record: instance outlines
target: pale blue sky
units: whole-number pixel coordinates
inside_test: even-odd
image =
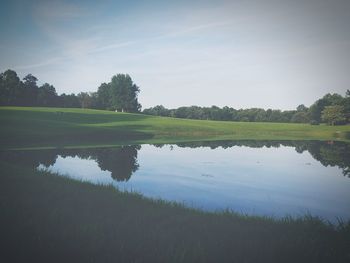
[[[77,93],[83,91],[96,91],[101,82],[108,82],[115,73],[129,73],[141,90],[139,99],[144,108],[160,104],[170,108],[191,105],[209,106],[213,105],[240,108],[254,107],[292,109],[302,103],[308,106],[318,98],[329,92],[345,93],[350,87],[350,1],[342,0],[328,1],[324,0],[286,1],[280,0],[224,1],[13,1],[1,1],[0,16],[0,72],[10,68],[16,70],[22,78],[28,72],[39,78],[40,83],[47,82],[55,86],[58,93]]]

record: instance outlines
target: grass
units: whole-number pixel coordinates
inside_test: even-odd
[[[108,111],[81,109],[47,108],[25,107],[0,107],[0,122],[2,126],[0,132],[0,140],[1,148],[66,147],[108,146],[135,143],[163,143],[205,140],[241,140],[245,139],[264,140],[330,140],[349,141],[350,126],[328,126],[324,125],[314,126],[307,124],[265,123],[229,122],[179,119],[144,115],[140,114],[118,113]]]
[[[1,257],[4,262],[175,262],[350,262],[350,224],[331,225],[318,219],[307,216],[299,219],[285,218],[280,220],[240,215],[230,212],[208,213],[182,207],[181,205],[160,201],[152,201],[144,198],[140,195],[120,192],[112,187],[100,186],[80,182],[45,172],[36,171],[0,161],[1,172],[0,181],[0,234]]]

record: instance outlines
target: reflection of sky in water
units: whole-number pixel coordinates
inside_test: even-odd
[[[107,171],[102,171],[95,160],[91,160],[81,159],[78,157],[64,157],[58,156],[58,157],[54,165],[48,167],[48,170],[59,174],[67,176],[74,179],[91,182],[95,184],[112,184],[114,181],[111,176],[111,172]],[[46,169],[46,167],[41,164],[37,169]]]
[[[207,148],[181,148],[177,146],[159,148],[149,145],[142,145],[138,153],[139,168],[127,182],[118,182],[112,179],[110,171],[102,171],[95,160],[86,160],[75,157],[58,157],[54,166],[48,166],[48,170],[80,180],[101,184],[112,184],[122,190],[139,192],[148,197],[157,198],[185,203],[186,205],[212,211],[229,208],[235,211],[251,214],[281,216],[288,214],[293,215],[302,215],[308,212],[315,215],[334,221],[336,217],[350,218],[350,179],[343,176],[340,169],[335,167],[325,167],[311,156],[307,151],[299,155],[293,147],[267,148],[232,147],[227,149],[219,148],[213,149]],[[40,164],[41,169],[46,167]]]

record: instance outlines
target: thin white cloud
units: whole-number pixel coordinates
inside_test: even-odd
[[[155,38],[177,37],[176,36],[184,35],[190,33],[196,32],[197,31],[201,31],[207,29],[225,26],[232,24],[232,21],[221,21],[223,22],[218,22],[202,24],[197,25],[189,27],[184,27],[183,29],[176,31],[168,33],[166,33]]]
[[[130,46],[130,45],[138,43],[138,41],[127,41],[125,42],[117,43],[101,46],[99,46],[88,51],[87,53],[91,54],[92,53],[102,52],[123,47]]]
[[[209,23],[205,24],[197,25],[189,27],[184,27],[183,29],[165,33],[157,35],[153,37],[145,38],[141,38],[137,40],[115,43],[97,47],[92,49],[87,53],[92,53],[101,52],[113,49],[115,49],[132,45],[145,42],[154,41],[154,40],[170,38],[188,34],[188,33],[192,33],[196,31],[201,31],[206,29],[218,27],[222,26],[226,26],[233,23],[231,22],[233,21],[225,21],[221,22]]]
[[[35,68],[48,66],[64,60],[68,58],[64,57],[54,57],[56,58],[51,58],[47,60],[46,60],[36,63],[24,65],[17,65],[13,66],[13,69],[16,70],[24,70],[31,69]]]

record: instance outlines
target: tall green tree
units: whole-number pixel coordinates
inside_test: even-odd
[[[12,70],[6,70],[5,72],[0,74],[0,105],[19,105],[19,99],[21,96],[21,92],[22,84],[19,77],[18,77],[16,72]]]
[[[111,109],[112,104],[111,101],[111,92],[110,85],[106,83],[102,83],[99,87],[97,92],[97,96],[99,108],[103,109],[107,109],[107,110]]]
[[[322,120],[327,123],[331,125],[342,124],[346,122],[346,118],[345,111],[344,107],[340,105],[336,105],[332,106],[326,106],[322,112]]]
[[[308,108],[303,104],[299,104],[301,105],[297,106],[296,110],[299,112],[307,112],[308,110]]]
[[[341,105],[344,107],[345,114],[347,119],[347,123],[350,123],[350,90],[347,90],[346,93],[345,97]]]
[[[118,74],[113,76],[109,84],[103,83],[98,89],[98,100],[101,106],[106,109],[115,110],[123,112],[136,112],[140,111],[141,107],[138,101],[138,94],[140,91],[139,87],[135,84],[133,82],[131,78],[128,74]]]
[[[311,120],[313,120],[317,122],[321,122],[322,118],[321,119],[322,111],[326,108],[324,107],[335,105],[340,105],[343,99],[344,98],[340,95],[335,93],[333,94],[328,93],[322,98],[318,100],[312,105],[311,106],[309,110]]]
[[[138,86],[134,84],[131,78],[128,74],[118,74],[112,77],[111,85],[112,103],[113,107],[119,111],[132,112],[138,112],[142,106],[138,103],[138,99],[137,97],[140,90]]]
[[[38,104],[38,92],[39,90],[37,84],[38,79],[34,76],[31,74],[27,74],[23,79],[23,93],[24,97],[23,100],[23,104],[27,106],[33,106]]]
[[[58,102],[58,96],[54,87],[54,86],[51,85],[47,83],[46,83],[39,87],[38,94],[38,105],[41,106],[57,106]]]

